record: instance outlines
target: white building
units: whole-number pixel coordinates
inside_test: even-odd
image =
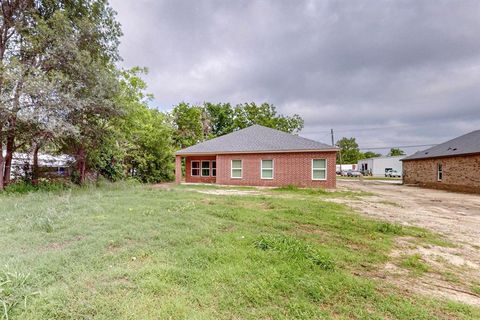
[[[73,157],[66,155],[58,155],[42,154],[38,153],[38,165],[42,170],[44,172],[54,176],[63,176],[67,174],[69,169],[73,163],[75,161]],[[33,166],[33,159],[31,154],[25,153],[17,153],[17,152],[13,154],[12,160],[11,177],[13,179],[19,178],[25,175],[28,170]],[[4,158],[6,154],[4,149],[3,154]]]
[[[362,172],[364,175],[381,176],[385,176],[386,170],[395,170],[401,174],[403,173],[402,166],[402,162],[399,160],[405,157],[405,155],[400,156],[385,156],[360,160],[358,162],[358,170]]]

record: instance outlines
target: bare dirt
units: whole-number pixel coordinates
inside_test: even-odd
[[[363,180],[340,180],[336,182],[339,189],[374,193],[372,196],[349,198],[333,198],[328,200],[345,204],[366,215],[404,225],[422,227],[440,234],[453,244],[449,247],[432,245],[426,246],[418,246],[413,239],[403,238],[396,242],[396,248],[391,254],[392,262],[387,264],[383,270],[379,270],[378,277],[387,279],[409,291],[445,298],[469,304],[480,306],[480,295],[478,291],[480,287],[480,196],[414,187],[382,181]],[[428,266],[428,271],[421,275],[413,275],[407,270],[401,267],[401,260],[410,255],[419,255],[422,262]]]

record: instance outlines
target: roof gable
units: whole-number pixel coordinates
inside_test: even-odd
[[[303,151],[336,150],[336,148],[329,145],[284,132],[259,125],[255,125],[212,139],[181,150],[176,153],[178,155],[216,153],[252,153],[256,152]]]
[[[464,155],[469,154],[480,153],[480,130],[476,130],[438,145],[434,146],[430,148],[416,153],[401,160],[408,160],[423,159],[439,157],[443,157]]]

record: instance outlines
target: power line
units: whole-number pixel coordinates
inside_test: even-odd
[[[394,146],[374,147],[362,147],[358,149],[363,150],[372,150],[381,149],[398,148],[404,148],[421,147],[434,146],[438,144],[425,144],[423,145],[412,145]]]

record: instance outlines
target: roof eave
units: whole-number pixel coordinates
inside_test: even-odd
[[[292,153],[315,152],[337,152],[340,148],[330,148],[326,149],[309,149],[287,150],[265,150],[243,151],[226,151],[204,152],[183,152],[179,151],[175,153],[175,155],[188,156],[202,155],[235,154],[245,154],[268,153]]]
[[[480,154],[480,150],[479,152],[473,152],[457,154],[445,155],[430,156],[426,157],[421,157],[411,158],[407,157],[403,159],[399,160],[401,161],[405,161],[422,160],[435,159],[440,158],[457,157],[464,156],[468,156]]]

